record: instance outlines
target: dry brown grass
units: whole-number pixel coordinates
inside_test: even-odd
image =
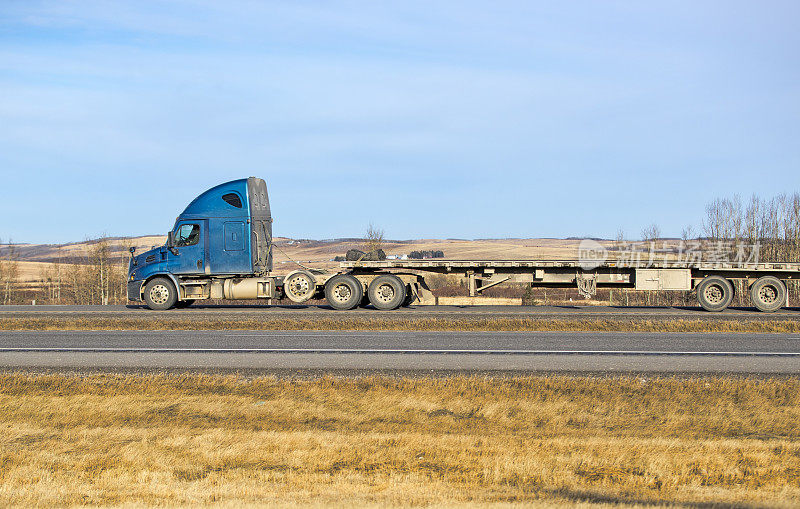
[[[6,374],[0,376],[0,505],[159,505],[240,504],[376,506],[517,504],[649,505],[654,504],[699,507],[715,504],[800,505],[800,381],[793,379],[656,378],[573,378],[569,377],[396,379],[384,378],[250,379],[202,375],[160,376]]]
[[[431,317],[410,318],[406,317],[325,317],[303,318],[269,317],[259,318],[168,317],[154,316],[144,312],[141,317],[58,317],[0,318],[0,330],[330,330],[493,331],[647,332],[703,332],[736,333],[800,333],[800,321],[791,319],[782,320],[734,319],[701,320],[697,319],[662,319],[588,318],[584,319],[486,318],[465,316],[457,318]]]

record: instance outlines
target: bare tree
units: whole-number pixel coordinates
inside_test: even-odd
[[[3,259],[2,254],[3,256],[2,249],[0,249],[0,283],[4,288],[5,286],[5,281],[7,276],[6,272],[7,270],[6,265]],[[0,247],[2,247],[2,239],[0,239]]]
[[[57,302],[56,297],[56,280],[57,280],[55,264],[49,264],[42,267],[39,272],[40,278],[41,289],[45,294],[45,298],[41,299],[42,302],[55,303]]]
[[[642,230],[641,234],[644,241],[652,242],[657,240],[661,237],[661,233],[660,228],[657,224],[653,223],[647,227]]]
[[[691,225],[688,225],[682,229],[681,235],[681,239],[685,242],[695,239],[696,235],[694,229]]]
[[[16,287],[19,274],[18,255],[10,238],[4,254],[5,258],[2,269],[2,280],[4,293],[3,296],[3,304],[9,304],[13,303],[14,295],[14,291]]]
[[[707,238],[712,241],[736,241],[741,238],[744,223],[741,199],[737,194],[732,199],[724,198],[718,198],[706,206],[706,220],[703,226],[704,232]]]
[[[370,223],[364,237],[364,245],[366,253],[373,252],[382,249],[384,241],[384,230],[377,227]]]
[[[62,248],[60,245],[58,248],[58,255],[52,267],[53,267],[54,278],[53,285],[53,301],[58,304],[62,303],[61,302],[62,274]]]
[[[110,284],[110,271],[109,248],[107,237],[103,236],[96,242],[90,252],[90,256],[94,265],[95,281],[99,303],[102,305],[108,305]]]

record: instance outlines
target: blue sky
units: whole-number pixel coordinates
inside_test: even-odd
[[[100,235],[135,235],[164,232],[194,195],[222,181],[254,175],[265,178],[270,189],[276,235],[306,238],[360,236],[371,221],[392,238],[459,238],[613,236],[620,227],[632,238],[651,222],[675,237],[689,223],[699,228],[706,203],[717,196],[771,195],[800,190],[800,3],[795,1],[643,2],[428,2],[241,2],[231,1],[121,2],[0,0],[0,237],[21,242],[67,242]]]

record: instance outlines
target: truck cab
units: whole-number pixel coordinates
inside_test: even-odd
[[[132,248],[129,266],[127,291],[129,300],[143,302],[151,309],[160,310],[187,306],[197,300],[221,299],[242,300],[286,298],[297,304],[324,297],[333,309],[347,310],[369,302],[377,309],[386,310],[396,309],[406,302],[407,297],[419,298],[424,292],[420,276],[408,272],[391,274],[380,268],[373,270],[330,271],[310,268],[297,264],[300,268],[281,276],[271,274],[273,267],[272,219],[266,183],[262,179],[251,177],[221,184],[206,191],[193,200],[177,218],[164,244],[137,255]]]
[[[272,270],[272,220],[266,182],[262,179],[252,177],[223,183],[208,190],[194,199],[176,219],[165,244],[139,254],[132,252],[128,275],[128,299],[135,301],[143,301],[153,309],[167,309],[204,298],[226,298],[226,282],[229,294],[245,298],[273,297],[276,289],[274,279],[265,279]],[[245,286],[254,290],[246,291]]]

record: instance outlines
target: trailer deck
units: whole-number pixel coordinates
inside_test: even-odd
[[[567,260],[469,260],[427,259],[425,260],[393,260],[371,261],[346,261],[340,262],[340,268],[349,270],[366,269],[398,268],[403,269],[442,269],[507,268],[543,268],[547,267],[568,268],[573,268],[590,271],[595,269],[583,269],[587,261],[571,259]],[[640,269],[658,268],[664,269],[721,270],[750,271],[769,271],[778,270],[800,274],[800,263],[733,263],[729,262],[709,263],[690,263],[675,261],[661,261],[630,263],[622,261],[608,260],[595,268]]]
[[[416,275],[416,282],[411,281],[412,294],[422,303],[435,301],[423,278],[426,273],[462,275],[468,280],[469,297],[476,297],[488,288],[505,283],[524,283],[536,287],[577,287],[580,294],[587,298],[593,296],[599,287],[615,287],[645,290],[697,291],[700,304],[707,310],[716,311],[724,309],[730,304],[735,290],[731,281],[744,281],[750,290],[752,303],[762,311],[772,311],[788,305],[787,281],[800,279],[800,263],[783,262],[741,263],[728,261],[710,262],[660,259],[606,260],[468,260],[427,259],[421,260],[344,261],[340,263],[340,269],[363,279],[383,273],[402,274],[407,282],[410,275]]]

